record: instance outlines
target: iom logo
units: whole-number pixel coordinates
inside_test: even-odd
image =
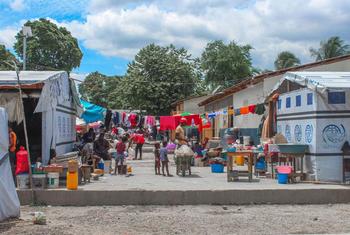
[[[302,130],[301,125],[296,125],[294,131],[295,140],[296,142],[300,142],[302,138]]]
[[[329,146],[332,147],[337,147],[341,145],[346,138],[346,131],[343,125],[342,124],[339,126],[334,124],[330,124],[325,127],[322,132],[323,141]]]
[[[306,125],[305,132],[305,142],[309,144],[312,142],[313,138],[313,126],[311,125]]]
[[[289,125],[287,124],[285,128],[285,136],[288,142],[291,142],[292,141],[291,134],[291,129]]]

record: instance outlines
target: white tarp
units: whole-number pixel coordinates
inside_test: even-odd
[[[23,121],[24,117],[22,110],[19,93],[14,93],[16,94],[10,93],[2,93],[0,96],[0,107],[4,107],[6,111],[8,114],[8,118],[10,122],[15,122],[20,123]]]
[[[13,180],[8,153],[9,140],[8,135],[8,125],[7,127],[8,120],[6,112],[4,108],[0,108],[0,221],[4,220],[11,217],[18,217],[20,214],[20,204],[16,190]]]
[[[287,72],[283,77],[278,84],[277,83],[270,94],[277,90],[285,80],[288,80],[295,83],[308,88],[319,93],[324,94],[328,90],[337,90],[350,89],[350,72]]]

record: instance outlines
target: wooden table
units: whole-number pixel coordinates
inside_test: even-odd
[[[230,182],[234,181],[239,179],[239,175],[240,176],[248,177],[249,182],[251,182],[253,177],[253,168],[254,156],[254,152],[252,151],[241,151],[237,152],[227,152],[228,161],[227,162],[227,181]],[[248,171],[236,170],[233,169],[233,158],[237,157],[238,156],[243,156],[246,158],[248,158]]]
[[[303,160],[305,153],[281,153],[283,152],[279,153],[279,165],[281,165],[281,159],[285,159],[288,161],[284,161],[284,165],[292,166],[293,170],[290,176],[290,177],[293,183],[297,177],[300,177],[301,180],[304,180],[305,176],[303,170]],[[297,169],[296,159],[300,159],[300,171],[298,170]]]

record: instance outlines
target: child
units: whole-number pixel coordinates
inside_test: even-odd
[[[154,151],[155,157],[155,173],[156,175],[160,175],[160,143],[156,142],[155,145],[155,153]]]
[[[119,160],[121,165],[121,169],[123,168],[123,164],[125,156],[124,151],[125,153],[126,148],[126,144],[125,144],[127,141],[128,140],[126,136],[123,136],[121,140],[121,141],[118,142],[116,146],[117,154],[117,156],[115,162],[115,168],[114,173],[116,176],[116,172],[118,167]]]
[[[168,163],[169,162],[167,154],[168,154],[167,147],[166,149],[167,145],[167,142],[163,142],[163,145],[161,149],[160,147],[160,159],[162,163],[162,172],[164,177],[165,175],[164,171],[164,167],[166,168],[167,176],[173,176],[169,174]]]

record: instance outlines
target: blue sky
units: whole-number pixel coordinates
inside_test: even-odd
[[[234,40],[240,44],[250,44],[255,48],[252,52],[253,65],[262,69],[272,69],[274,60],[279,52],[286,50],[293,52],[304,63],[314,61],[309,52],[310,47],[318,47],[320,41],[336,35],[342,37],[348,44],[350,37],[350,1],[346,0],[256,0],[135,0],[131,1],[127,0],[0,0],[0,43],[4,44],[11,50],[14,42],[14,36],[26,20],[33,20],[41,17],[48,18],[60,25],[67,27],[78,40],[84,55],[81,65],[76,71],[84,74],[95,71],[99,71],[108,75],[123,75],[126,71],[128,62],[132,60],[139,49],[150,43],[156,43],[162,45],[167,45],[171,43],[179,47],[184,47],[195,56],[199,56],[208,42],[217,39],[228,41]]]

